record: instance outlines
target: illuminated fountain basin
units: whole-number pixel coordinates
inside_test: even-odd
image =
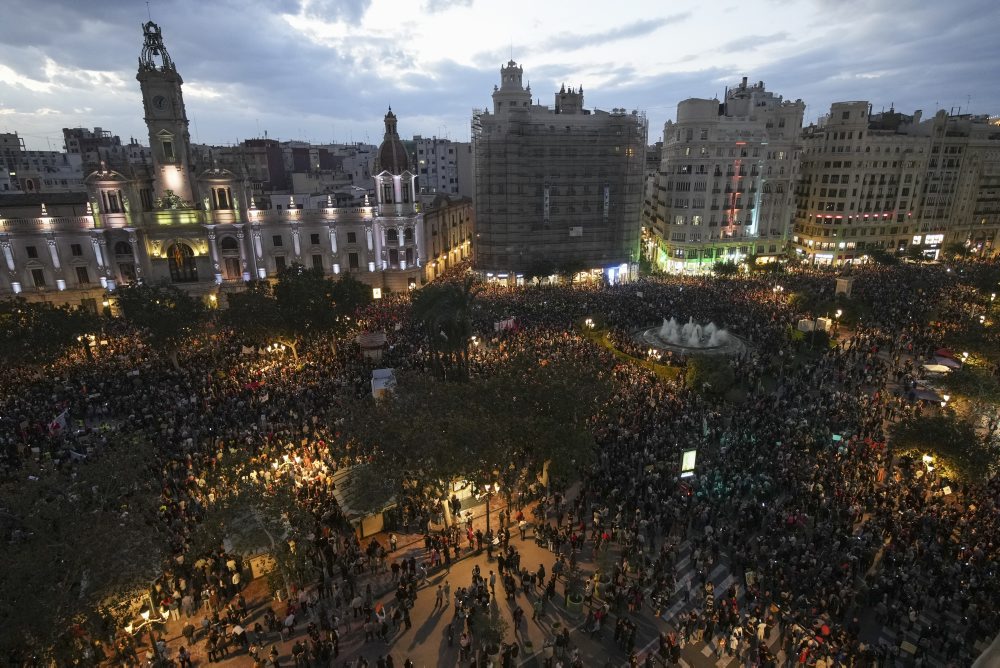
[[[681,324],[672,316],[669,320],[664,317],[662,325],[638,331],[633,335],[636,342],[658,350],[667,350],[685,355],[703,354],[714,355],[734,355],[743,352],[747,347],[743,339],[711,323],[704,325],[696,323],[692,318],[687,323]]]

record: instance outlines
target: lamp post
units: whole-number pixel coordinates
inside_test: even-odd
[[[158,617],[154,617],[151,608],[144,606],[140,612],[140,616],[143,621],[137,626],[130,622],[125,628],[126,632],[133,636],[137,635],[144,627],[148,627],[149,633],[149,640],[153,657],[154,664],[159,663],[160,657],[153,628],[153,624],[158,623],[164,623],[168,620],[169,612],[161,611]]]
[[[499,483],[487,483],[485,487],[486,493],[486,522],[487,544],[487,550],[488,558],[492,558],[491,524],[490,513],[491,515],[490,503],[492,494],[493,494],[499,491]]]

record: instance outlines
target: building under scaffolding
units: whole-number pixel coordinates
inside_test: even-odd
[[[633,274],[638,260],[640,220],[647,128],[646,117],[638,112],[588,110],[583,108],[583,90],[563,87],[555,96],[554,108],[532,102],[530,86],[522,86],[522,68],[511,61],[501,69],[501,85],[493,91],[494,112],[478,111],[473,115],[472,130],[476,177],[476,221],[475,267],[489,279],[505,281],[584,273],[618,283]]]

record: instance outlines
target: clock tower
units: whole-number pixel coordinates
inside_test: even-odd
[[[163,197],[168,190],[182,200],[192,203],[196,201],[197,193],[193,192],[194,180],[191,175],[189,126],[182,95],[181,87],[183,82],[164,45],[160,28],[156,23],[149,21],[143,25],[144,42],[137,75],[143,98],[145,122],[148,127],[151,151],[155,173],[154,177],[156,196]]]

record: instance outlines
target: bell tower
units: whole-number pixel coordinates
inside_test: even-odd
[[[154,178],[156,196],[161,197],[169,190],[179,199],[192,203],[196,201],[190,163],[190,144],[189,127],[181,89],[183,81],[164,45],[160,27],[150,20],[143,25],[144,45],[140,56],[137,76],[143,97],[144,115],[149,134],[151,152],[155,171]]]

